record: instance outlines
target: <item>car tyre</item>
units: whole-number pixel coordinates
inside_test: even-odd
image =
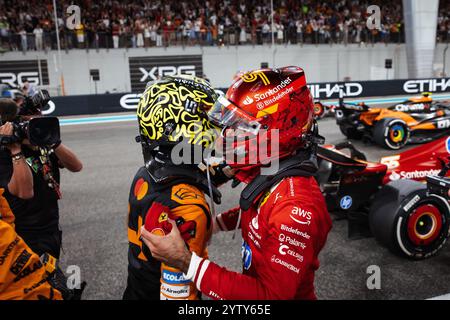
[[[325,113],[325,106],[320,102],[315,102],[314,105],[313,109],[314,111],[314,116],[316,119],[320,119],[324,117]]]
[[[387,183],[376,195],[369,213],[369,225],[372,233],[377,241],[394,253],[416,260],[425,259],[435,255],[441,250],[450,234],[450,207],[448,201],[443,197],[427,192],[426,185],[412,180],[398,180]]]
[[[400,119],[391,118],[387,118],[377,122],[374,127],[373,132],[373,139],[375,143],[385,148],[389,149],[396,150],[400,149],[406,145],[409,139],[410,135],[410,131],[407,125],[404,121]]]

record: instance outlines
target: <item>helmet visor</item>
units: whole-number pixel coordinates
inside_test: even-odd
[[[261,126],[259,122],[253,117],[249,115],[235,105],[223,96],[220,96],[216,101],[214,105],[208,112],[208,116],[211,122],[221,127],[233,128],[234,129],[241,130],[245,132],[257,135]]]

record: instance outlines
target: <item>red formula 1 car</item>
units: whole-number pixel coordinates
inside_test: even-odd
[[[431,192],[424,183],[429,176],[447,175],[450,152],[450,137],[444,137],[438,140],[419,146],[394,156],[384,157],[378,162],[368,162],[363,154],[348,142],[333,146],[325,146],[318,149],[319,167],[318,179],[325,197],[329,211],[349,221],[349,237],[354,238],[373,236],[382,244],[395,252],[413,259],[423,259],[434,255],[443,247],[450,233],[450,207],[447,198]]]

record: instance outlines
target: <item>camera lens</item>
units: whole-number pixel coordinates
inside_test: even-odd
[[[30,142],[34,145],[43,146],[49,146],[55,144],[60,138],[60,133],[59,122],[57,118],[51,117],[46,117],[42,118],[35,118],[30,120],[28,134]]]
[[[45,142],[50,140],[52,136],[50,131],[37,127],[33,132],[33,136],[35,140]]]

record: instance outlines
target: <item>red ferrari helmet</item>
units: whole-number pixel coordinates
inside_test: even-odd
[[[219,97],[215,104],[208,113],[210,120],[223,128],[223,140],[225,153],[244,154],[244,159],[230,164],[227,155],[227,162],[232,168],[247,169],[258,167],[275,159],[284,158],[305,145],[307,136],[313,126],[313,101],[309,90],[306,85],[305,72],[299,67],[290,66],[278,69],[264,69],[248,72],[240,76],[240,79],[236,80],[224,96]],[[268,150],[266,159],[262,159],[257,148],[264,144]],[[229,139],[230,135],[235,140],[230,144]]]

